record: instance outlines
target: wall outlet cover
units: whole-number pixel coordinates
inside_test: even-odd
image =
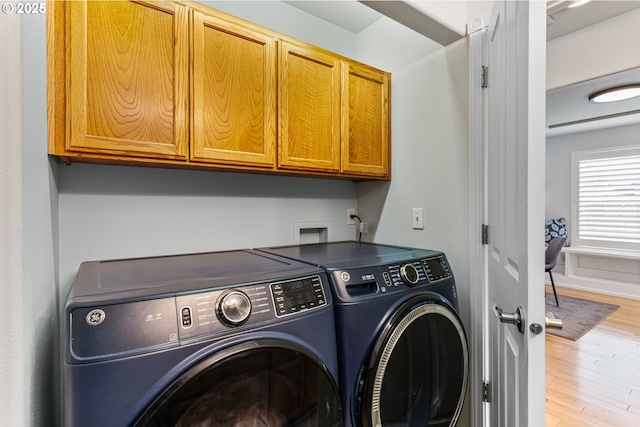
[[[356,215],[356,211],[355,208],[348,208],[347,211],[347,223],[348,225],[352,225],[355,224],[355,219],[350,216],[352,215]]]
[[[413,208],[412,213],[412,228],[415,229],[424,229],[424,212],[423,208]]]

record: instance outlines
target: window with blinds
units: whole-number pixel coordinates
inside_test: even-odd
[[[574,153],[575,186],[577,190],[574,194],[577,198],[574,202],[574,216],[577,232],[578,245],[611,249],[632,250],[640,250],[640,145],[638,147]]]

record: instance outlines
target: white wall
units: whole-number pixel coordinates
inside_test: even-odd
[[[476,18],[483,15],[491,12],[494,4],[494,0],[472,0],[467,2],[467,22],[471,22]]]
[[[547,89],[552,89],[587,80],[640,66],[640,46],[637,41],[640,37],[640,8],[632,11],[547,42]]]
[[[199,1],[203,4],[289,36],[293,37],[345,56],[353,58],[356,53],[355,46],[356,42],[354,34],[329,22],[319,19],[301,10],[280,1],[261,0],[251,1],[217,1]]]

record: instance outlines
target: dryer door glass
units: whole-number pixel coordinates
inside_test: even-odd
[[[369,362],[361,398],[360,415],[364,426],[454,426],[459,416],[466,389],[468,370],[468,351],[466,338],[461,322],[451,307],[446,304],[423,298],[423,301],[410,300],[397,312],[377,342]]]
[[[249,426],[253,427],[296,426],[340,426],[342,413],[336,385],[326,368],[309,353],[293,346],[250,343],[211,356],[182,375],[161,394],[135,425],[140,426],[170,426],[175,427],[210,426]]]

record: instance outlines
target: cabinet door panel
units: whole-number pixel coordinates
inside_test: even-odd
[[[275,38],[256,29],[243,27],[194,11],[192,87],[192,159],[197,161],[248,164],[263,166],[273,166],[275,162],[276,130],[276,63]]]
[[[279,60],[279,116],[280,124],[279,147],[279,167],[308,168],[322,170],[339,171],[340,162],[340,60],[336,57],[310,47],[292,44],[281,40]]]
[[[364,66],[355,64],[345,64],[345,81],[343,88],[342,168],[343,172],[359,173],[376,176],[388,177],[390,160],[389,146],[390,142],[389,103],[389,77],[387,73]]]
[[[188,15],[185,7],[166,2],[149,3],[121,1],[68,2],[70,10],[67,77],[69,96],[67,104],[68,130],[66,141],[66,150],[129,155],[174,158],[186,158],[188,147]]]

